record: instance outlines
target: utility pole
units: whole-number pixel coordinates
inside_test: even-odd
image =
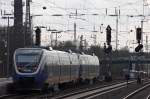
[[[95,33],[92,38],[93,38],[94,45],[96,46],[97,44],[97,35]]]
[[[146,50],[148,54],[148,36],[146,34]]]
[[[9,25],[10,17],[9,16],[7,17],[8,21],[7,34],[7,78],[9,75],[9,70],[10,58],[9,59],[10,55],[10,48],[9,43],[10,45],[10,41],[9,38],[10,40],[9,35],[10,37],[9,32]]]
[[[143,0],[143,6],[142,4],[143,8],[143,17],[145,13],[145,10],[144,12],[145,9],[144,8],[145,4],[144,6],[145,1],[144,3],[145,0]]]
[[[120,10],[117,10],[117,7],[115,7],[115,14],[111,15],[108,16],[115,16],[116,18],[116,50],[118,50],[118,24],[119,26],[118,21],[119,23]]]
[[[7,35],[7,76],[9,76],[9,70],[10,58],[9,60],[10,54],[10,49],[9,51],[10,48],[9,43],[10,45],[10,41],[9,38],[10,40],[9,35],[10,37],[9,32],[9,25],[10,17],[8,17],[8,22]]]
[[[137,28],[136,31],[136,38],[138,45],[135,49],[135,52],[137,52],[137,69],[138,73],[137,78],[137,83],[141,83],[141,77],[140,72],[141,68],[140,67],[141,53],[143,48],[142,39],[142,35],[143,31],[142,33],[142,28]]]
[[[58,33],[61,33],[61,31],[55,31],[50,33],[55,34],[56,34],[55,45],[56,48],[58,44]]]
[[[25,27],[24,40],[24,46],[30,46],[32,44],[31,31],[31,23],[30,10],[30,4],[31,0],[26,0],[26,14]]]
[[[77,32],[76,34],[77,30],[77,25],[75,21],[74,24],[74,42],[77,50],[78,49],[77,45],[78,47],[77,42]],[[75,18],[77,21],[78,11],[76,8],[75,14]]]
[[[149,47],[148,49],[148,36],[146,34],[146,48],[147,56],[149,52],[148,51]],[[146,64],[147,66],[147,74],[149,72],[149,68],[148,64]]]
[[[57,43],[58,40],[57,39],[58,36],[57,35],[58,32],[54,33],[56,34],[56,39],[55,44],[56,48],[58,44]]]
[[[142,32],[141,39],[141,44],[143,44],[143,33],[144,29],[143,31],[143,25],[145,17],[145,13],[144,9],[145,11],[144,6],[145,6],[144,3],[145,0],[143,0],[143,6],[142,4],[143,8],[143,19],[141,21],[141,34]],[[143,51],[143,50],[142,49],[142,51]]]
[[[143,44],[143,24],[144,20],[142,20],[141,23],[141,44]]]
[[[92,32],[94,33],[93,37],[92,37],[94,41],[95,47],[97,44],[97,32],[99,31],[96,31],[95,26],[94,24],[93,31]]]
[[[83,51],[83,35],[81,35],[80,40],[80,51]]]
[[[106,68],[105,72],[104,76],[105,74],[105,80],[107,81],[111,81],[112,80],[111,69],[111,65],[110,67],[112,59],[111,58],[112,47],[111,44],[111,30],[112,30],[109,24],[106,29],[106,40],[108,48],[107,46],[106,48],[106,43],[104,43],[104,47],[105,57],[104,55],[105,61],[105,68]]]
[[[76,26],[77,28],[76,23],[74,23],[74,40],[75,44],[77,40],[76,37]]]
[[[51,42],[51,47],[53,47],[53,36],[51,32],[50,36]]]
[[[17,36],[13,36],[13,48],[12,48],[14,52],[15,50],[16,49],[22,47],[24,47],[24,45],[23,45],[25,41],[24,42],[23,35],[24,37],[23,28],[23,4],[22,0],[14,0],[14,35],[15,35]]]
[[[116,7],[115,6],[115,10],[116,20],[116,50],[118,50],[118,18],[119,14],[118,16],[118,11]]]
[[[1,18],[6,19],[7,19],[7,62],[6,75],[9,76],[9,72],[10,58],[10,31],[9,30],[10,26],[9,22],[10,24],[10,19],[11,19],[15,18],[10,16],[13,14],[3,14],[6,15]]]

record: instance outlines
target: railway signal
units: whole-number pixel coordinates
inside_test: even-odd
[[[109,24],[106,29],[106,41],[108,46],[107,48],[105,42],[104,45],[104,52],[108,54],[112,51],[111,40],[111,30],[112,30]]]
[[[110,44],[107,49],[109,53],[110,52],[112,51],[112,46]]]
[[[141,28],[137,28],[136,31],[136,38],[138,45],[135,49],[135,52],[140,52],[142,50],[143,46],[143,45],[139,43],[141,43],[142,35],[142,29]]]
[[[44,10],[48,9],[44,6],[43,9]]]
[[[137,28],[136,31],[136,39],[139,44],[141,40],[142,30],[141,28]]]
[[[38,26],[35,31],[36,33],[36,40],[35,44],[36,46],[40,46],[41,42],[41,30]]]
[[[108,48],[104,48],[105,53],[109,54],[112,50],[112,46],[110,45],[109,44]]]
[[[111,41],[111,30],[112,30],[109,24],[106,29],[106,35],[107,45],[110,45]]]
[[[143,47],[143,46],[144,45],[140,44],[135,48],[135,52],[139,52]]]

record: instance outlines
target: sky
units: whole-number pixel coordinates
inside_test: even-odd
[[[144,14],[146,16],[144,20],[144,32],[145,32],[143,36],[144,44],[145,45],[146,36],[149,36],[150,28],[149,30],[150,24],[149,19],[150,11],[149,6],[147,6],[150,2],[149,0],[144,0],[144,13],[143,10],[143,0],[32,0],[31,5],[31,15],[34,16],[32,22],[33,20],[33,27],[36,26],[44,26],[48,28],[55,29],[62,31],[65,31],[60,34],[58,34],[58,40],[64,41],[69,40],[73,40],[73,26],[75,22],[77,25],[77,39],[79,40],[80,36],[83,35],[83,38],[86,39],[90,46],[92,43],[94,46],[94,40],[93,38],[95,34],[96,36],[96,45],[104,46],[103,45],[103,44],[106,40],[106,28],[109,24],[110,25],[112,29],[112,43],[113,49],[115,49],[116,43],[115,44],[116,38],[116,21],[117,17],[116,16],[112,16],[110,15],[115,15],[116,13],[121,16],[118,16],[118,48],[122,48],[128,45],[128,48],[132,49],[131,50],[131,51],[137,46],[136,41],[135,32],[135,28],[141,26],[141,20],[143,20],[143,17],[139,17],[139,16]],[[0,3],[0,8],[2,11],[5,10],[9,13],[12,13],[13,6],[13,0],[1,0]],[[51,35],[52,40],[55,40],[55,35],[53,35],[45,29],[42,29],[42,38],[43,44],[47,44],[51,41],[50,36]],[[7,20],[4,20],[0,19],[2,20],[0,24],[3,25],[7,25]],[[55,14],[60,14],[63,16],[52,16]],[[46,10],[41,9],[46,6]],[[77,16],[75,16],[76,11],[77,12]],[[43,15],[41,16],[35,16],[37,15]],[[13,23],[13,19],[11,23],[12,25]],[[132,15],[134,17],[129,17]],[[94,30],[98,32],[93,32]],[[66,31],[69,30],[71,31]]]

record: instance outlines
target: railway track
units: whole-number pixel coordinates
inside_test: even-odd
[[[4,95],[0,96],[0,99],[22,99],[20,98],[25,97],[25,95],[21,95],[13,94],[7,94],[9,95]]]
[[[122,99],[131,99],[138,94],[147,88],[149,88],[150,86],[150,82],[146,82],[144,86],[136,90],[131,93],[130,93],[126,96]],[[150,99],[150,95],[148,95],[146,99]],[[143,96],[143,98],[144,98],[144,97]]]
[[[24,99],[28,97],[31,97],[35,95],[36,96],[38,94],[25,94],[27,95],[19,94],[6,94],[8,95],[4,95],[0,96],[0,99]]]
[[[74,91],[74,93],[72,90],[72,92],[60,95],[59,96],[59,91],[58,94],[44,94],[28,95],[12,95],[4,96],[2,97],[1,95],[0,99],[86,99],[84,98],[88,99],[92,99],[98,96],[100,96],[107,93],[115,91],[128,86],[129,85],[134,83],[137,81],[133,80],[135,81],[129,81],[127,86],[127,84],[124,80],[124,82],[121,82],[110,84],[105,85],[97,87],[91,88],[87,88],[83,90]],[[150,86],[150,84],[147,85],[145,82],[146,85],[143,86],[145,87],[139,88],[139,91],[142,90],[147,87]],[[124,97],[126,98],[122,98],[125,99],[130,99],[128,98]],[[129,94],[128,96],[130,97]],[[148,81],[147,83],[149,83]],[[148,97],[147,99],[149,99]]]
[[[0,99],[4,99],[15,96],[15,94],[8,94],[6,95],[2,95],[1,94]]]
[[[146,99],[150,99],[150,94],[149,94]]]
[[[93,88],[91,88],[87,89],[89,88],[82,90],[70,93],[56,97],[53,97],[49,95],[44,95],[37,98],[40,99],[51,99],[49,98],[54,99],[65,99],[63,98],[68,99],[72,99],[83,98],[87,98],[90,94],[90,97],[93,93],[93,95],[98,92],[95,90],[101,90],[101,93],[103,91],[107,91],[113,89],[114,88],[118,88],[120,86],[121,88],[124,84],[125,87],[127,84],[126,82],[117,82],[119,83],[115,83],[107,85],[97,87]],[[134,82],[136,81],[130,81],[129,84]]]
[[[92,91],[92,90],[106,87],[118,84],[125,83],[127,83],[125,81],[121,81],[119,82],[114,82],[110,84],[109,82],[109,84],[99,85],[91,87],[86,86],[82,88],[79,88],[71,90],[68,89],[68,90],[58,92],[57,94],[57,92],[55,93],[40,95],[32,97],[29,98],[29,97],[25,99],[59,99],[63,98],[67,96],[71,96],[77,94],[88,91]]]
[[[102,87],[98,88],[99,87],[91,89],[82,91],[80,92],[73,93],[66,95],[58,97],[54,97],[53,99],[82,99],[86,98],[87,99],[91,99],[97,96],[97,95],[101,95],[111,91],[118,90],[119,89],[127,86],[127,83],[126,82],[121,83],[108,86],[103,87],[101,88]],[[135,82],[136,81],[130,81],[129,83],[128,81],[128,84]]]
[[[109,86],[108,86],[101,88],[94,88],[90,90],[86,90],[81,92],[76,93],[78,92],[70,94],[58,97],[51,98],[54,99],[94,99],[94,98],[105,94],[108,93],[115,91],[120,89],[125,88],[128,86],[126,82],[118,84],[115,85]],[[130,81],[129,84],[135,83],[137,81]]]
[[[88,89],[88,87],[87,89],[88,85],[84,85],[80,88],[76,87],[78,88],[73,88],[58,92],[55,93],[43,94],[39,92],[36,93],[31,95],[30,93],[30,95],[16,94],[4,94],[0,95],[0,99],[20,99],[20,98],[24,99],[22,98],[26,99],[30,98],[31,96],[31,99],[32,99],[32,97],[38,97],[36,96],[43,97],[53,97],[54,95],[55,94],[56,95],[57,94],[61,95],[59,94],[62,94],[70,92],[74,92],[72,91],[76,92],[77,90]],[[115,82],[107,83],[103,83],[101,82],[100,84],[100,82],[95,85],[91,87],[90,85],[89,89],[90,89],[94,87],[95,88],[97,86],[101,85],[101,87],[107,86],[118,83],[124,82],[125,81],[121,81],[117,82],[119,81],[113,81]]]
[[[40,94],[37,93],[33,94],[32,93],[30,94],[8,94],[0,96],[0,99],[23,99],[27,98],[28,99],[28,97],[36,96]]]

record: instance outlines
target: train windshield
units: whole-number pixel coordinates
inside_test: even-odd
[[[33,52],[31,53],[20,53],[16,55],[16,63],[18,71],[22,73],[32,73],[36,71],[40,62],[41,56],[41,51],[40,53],[38,52]]]

